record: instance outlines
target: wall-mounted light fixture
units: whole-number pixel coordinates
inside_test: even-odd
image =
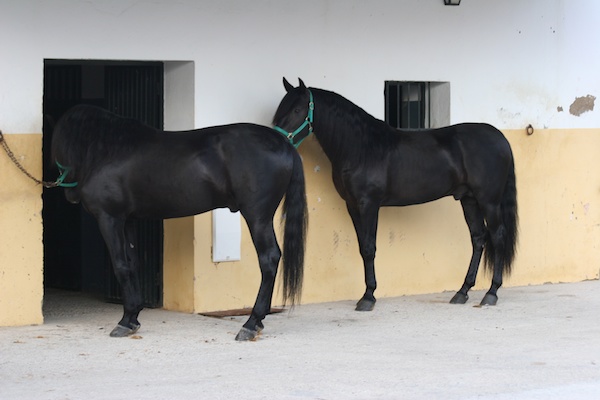
[[[456,6],[460,5],[461,0],[444,0],[444,4],[447,6]]]

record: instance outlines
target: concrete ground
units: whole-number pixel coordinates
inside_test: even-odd
[[[0,328],[0,399],[248,399],[535,399],[600,399],[600,280],[580,283],[501,288],[498,306],[476,307],[484,292],[473,292],[467,305],[449,305],[450,293],[399,297],[379,300],[374,311],[369,313],[354,312],[352,301],[298,306],[293,311],[267,316],[263,335],[255,342],[235,343],[234,338],[244,321],[244,317],[213,318],[160,310],[144,310],[141,315],[142,328],[135,337],[117,339],[107,336],[122,313],[119,305],[100,303],[74,294],[48,295],[45,306],[46,322],[41,326]]]

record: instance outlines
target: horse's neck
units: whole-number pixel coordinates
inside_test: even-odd
[[[363,137],[360,131],[361,127],[357,125],[356,121],[351,121],[350,113],[348,118],[339,117],[340,113],[339,106],[335,104],[329,96],[319,102],[315,99],[314,133],[318,140],[323,150],[332,163],[338,164],[354,159],[360,151]]]
[[[347,150],[340,139],[343,135],[342,130],[337,125],[318,123],[315,119],[314,128],[314,134],[326,155],[332,162],[336,159],[341,157]]]

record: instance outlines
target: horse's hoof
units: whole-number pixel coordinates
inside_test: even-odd
[[[465,304],[467,301],[469,297],[468,295],[457,292],[450,301],[450,304]]]
[[[492,306],[496,305],[498,298],[496,295],[487,293],[482,300],[480,304],[481,306],[488,305]]]
[[[135,333],[139,330],[140,326],[141,325],[136,325],[135,324],[133,328],[126,327],[122,325],[118,325],[111,331],[110,336],[113,337],[125,337],[131,335]]]
[[[358,311],[372,311],[374,308],[375,304],[375,300],[371,300],[363,298],[357,303],[355,310]]]
[[[259,331],[255,331],[242,327],[235,339],[237,341],[254,341],[258,338]]]

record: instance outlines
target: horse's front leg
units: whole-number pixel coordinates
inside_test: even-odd
[[[136,230],[133,222],[128,220],[127,224],[123,219],[111,217],[107,214],[103,214],[97,218],[100,230],[107,245],[117,280],[121,287],[124,311],[123,316],[115,328],[111,331],[110,336],[115,337],[124,337],[135,333],[140,327],[138,320],[138,315],[142,308],[142,298],[138,275],[138,259],[135,247]]]
[[[376,251],[376,237],[378,222],[378,217],[379,207],[374,205],[369,205],[363,204],[357,208],[350,206],[347,202],[347,207],[355,228],[358,240],[361,256],[363,260],[366,289],[364,294],[355,307],[357,311],[369,311],[373,310],[376,300],[374,293],[377,287],[374,262]]]
[[[278,266],[281,256],[281,252],[277,243],[272,223],[268,224],[248,221],[248,224],[258,256],[259,264],[261,272],[261,283],[259,289],[258,295],[250,316],[237,335],[235,339],[239,341],[255,340],[264,327],[262,321],[270,311],[275,282]]]

